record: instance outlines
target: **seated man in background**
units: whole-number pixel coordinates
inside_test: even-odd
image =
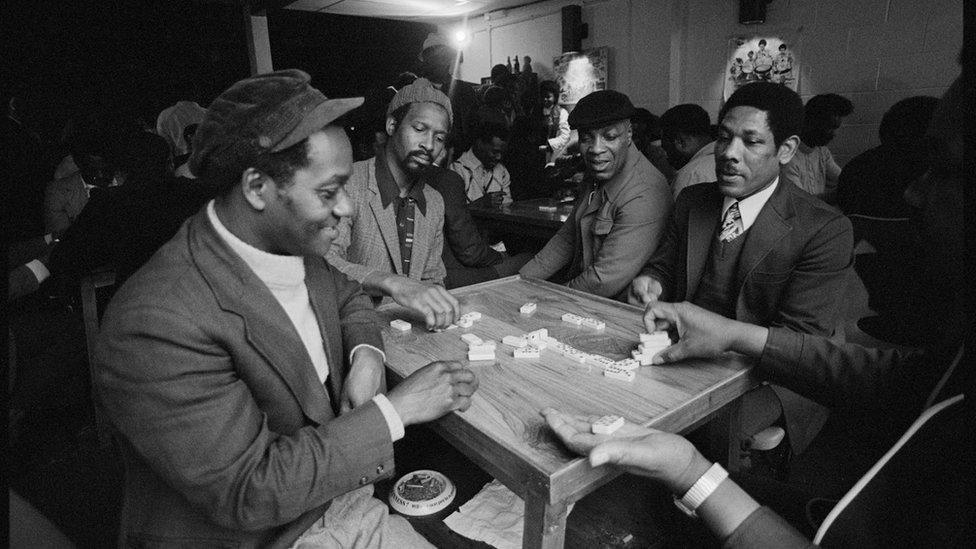
[[[834,203],[836,191],[841,170],[827,146],[832,141],[843,118],[851,114],[853,106],[849,100],[837,94],[824,94],[815,96],[808,100],[804,110],[804,119],[799,144],[793,158],[782,170],[784,180],[797,186],[807,192],[830,203]]]
[[[446,95],[432,87],[428,80],[421,78],[399,90],[387,108],[386,132],[389,138],[373,158],[355,163],[347,187],[353,210],[339,222],[337,235],[326,257],[331,264],[351,278],[361,283],[366,292],[375,297],[388,296],[398,303],[420,314],[429,328],[446,327],[460,317],[458,301],[443,287],[446,270],[441,256],[444,238],[444,203],[440,193],[426,185],[429,179],[441,176],[443,172],[434,165],[434,160],[443,153],[451,126],[451,104]]]
[[[218,197],[185,223],[172,239],[118,291],[106,311],[99,336],[93,379],[109,419],[119,432],[126,477],[120,540],[123,545],[285,547],[293,545],[347,547],[365,538],[379,548],[430,547],[402,518],[388,516],[385,504],[372,497],[372,482],[393,473],[393,442],[403,436],[405,426],[434,419],[449,411],[466,409],[477,383],[473,373],[456,363],[436,362],[421,368],[384,397],[384,358],[377,314],[361,287],[324,261],[340,220],[354,209],[343,187],[352,172],[351,145],[342,128],[329,123],[362,103],[362,98],[330,100],[309,85],[309,75],[295,69],[256,76],[236,83],[213,102],[199,128],[191,171],[218,187]]]
[[[669,162],[677,171],[671,185],[672,195],[676,198],[685,187],[715,180],[715,148],[709,115],[703,108],[695,104],[682,104],[671,108],[664,113],[660,120],[662,131],[661,146],[666,151]]]
[[[798,133],[803,119],[803,105],[797,93],[773,83],[755,83],[738,88],[721,110],[715,152],[717,182],[689,187],[679,196],[665,239],[631,287],[630,303],[643,304],[658,300],[689,301],[727,317],[768,326],[782,326],[808,333],[831,336],[837,326],[853,260],[853,236],[850,222],[839,212],[779,179],[780,167],[789,162],[799,143]],[[783,414],[794,453],[801,452],[827,419],[824,408],[782,387],[775,387],[775,395],[767,387],[750,393],[752,400],[744,400],[743,434],[744,439],[773,424]]]
[[[106,188],[119,184],[115,166],[111,164],[113,135],[107,130],[88,129],[72,143],[72,155],[79,170],[71,175],[49,182],[46,187],[44,202],[44,232],[52,234],[56,238],[60,238],[80,214],[89,200],[92,190]]]
[[[548,279],[568,265],[568,287],[605,297],[624,297],[630,282],[658,246],[673,204],[666,178],[633,146],[630,118],[635,110],[629,98],[620,92],[605,90],[591,93],[579,101],[569,118],[570,126],[579,131],[581,152],[586,166],[585,192],[579,196],[572,214],[542,250],[519,271],[524,276]]]
[[[470,133],[473,140],[472,146],[450,165],[450,169],[461,177],[464,187],[468,204],[479,201],[486,202],[495,207],[512,202],[510,186],[511,180],[508,170],[501,161],[507,150],[511,135],[505,119],[501,113],[484,106],[476,113]]]

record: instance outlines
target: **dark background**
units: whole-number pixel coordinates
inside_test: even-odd
[[[2,3],[0,18],[3,40],[2,55],[4,91],[25,99],[27,123],[48,143],[56,142],[67,119],[103,109],[129,117],[140,117],[152,126],[159,111],[181,99],[195,100],[204,106],[232,83],[249,75],[245,22],[246,7],[198,0],[99,0],[15,0]],[[300,68],[313,75],[313,84],[330,97],[367,95],[390,84],[402,70],[417,70],[417,53],[431,25],[277,9],[268,12],[269,31],[274,68]]]

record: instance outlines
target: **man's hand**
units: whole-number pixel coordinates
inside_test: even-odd
[[[381,387],[385,369],[381,353],[370,347],[360,347],[352,357],[352,363],[343,385],[340,401],[340,413],[344,414],[367,402],[375,396]]]
[[[478,380],[474,373],[464,367],[458,362],[451,361],[447,362],[433,362],[411,374],[386,395],[399,415],[404,426],[431,421],[455,410],[466,411],[471,403],[471,397],[478,388]]]
[[[422,315],[428,329],[439,328],[444,328],[457,321],[460,315],[460,303],[443,286],[418,281],[398,275],[389,279],[387,285],[388,293],[397,303]]]
[[[597,419],[571,416],[547,407],[541,412],[552,429],[568,448],[579,454],[589,456],[590,464],[595,467],[607,464],[615,465],[635,474],[652,478],[664,483],[673,493],[684,494],[697,479],[710,467],[710,463],[683,437],[627,423],[611,435],[596,435],[591,433],[591,423]]]
[[[687,302],[671,303],[652,301],[645,306],[644,323],[648,331],[676,329],[680,341],[655,355],[653,361],[655,365],[679,361],[688,358],[710,358],[731,350],[743,353],[755,357],[760,355],[765,344],[769,329],[729,319]]]
[[[628,298],[628,303],[635,305],[644,305],[650,302],[657,300],[663,292],[663,288],[660,282],[647,275],[640,275],[631,282]]]

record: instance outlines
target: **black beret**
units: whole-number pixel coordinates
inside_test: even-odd
[[[571,128],[576,129],[585,129],[598,128],[622,120],[630,119],[635,111],[634,107],[627,95],[613,90],[600,90],[591,93],[579,100],[569,116],[568,121]]]

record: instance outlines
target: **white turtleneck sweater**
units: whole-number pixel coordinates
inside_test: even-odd
[[[218,234],[267,287],[285,311],[291,321],[306,349],[320,381],[324,384],[330,371],[318,323],[311,305],[305,280],[304,258],[300,256],[287,256],[272,254],[256,248],[239,239],[224,226],[216,215],[212,199],[207,206],[208,218]],[[398,414],[385,395],[377,394],[372,398],[383,414],[390,429],[392,439],[396,441],[404,436],[404,427]],[[361,344],[353,348],[349,354],[350,360],[361,347],[367,347],[381,353],[385,362],[385,353],[371,345]]]

